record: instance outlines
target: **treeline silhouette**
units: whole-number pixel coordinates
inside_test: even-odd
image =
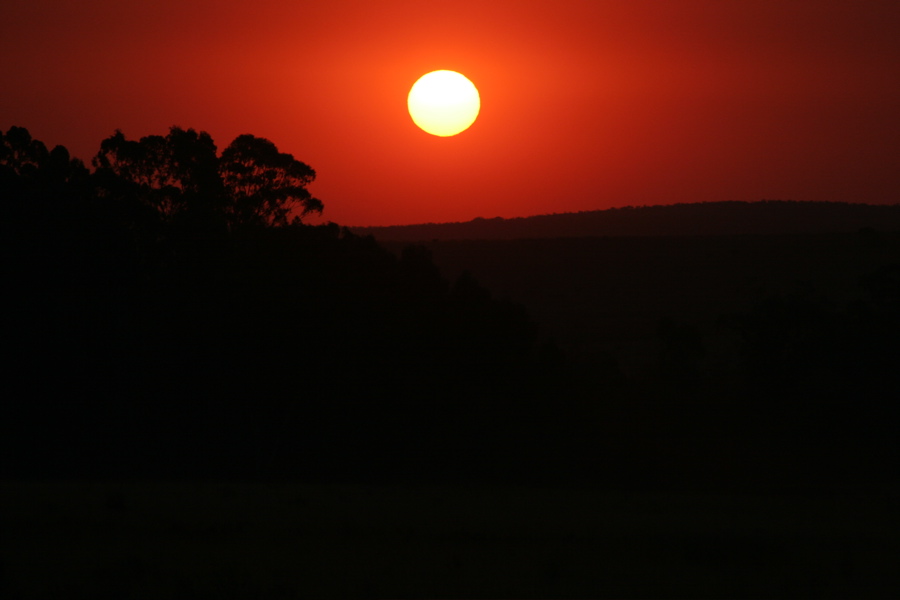
[[[179,129],[134,141],[117,132],[102,143],[92,172],[60,146],[49,151],[22,128],[11,128],[0,141],[0,240],[2,244],[4,393],[0,423],[2,474],[8,477],[123,477],[281,479],[310,481],[501,482],[628,489],[677,489],[753,492],[894,491],[900,450],[893,431],[898,415],[900,299],[894,237],[867,228],[851,235],[861,253],[834,260],[860,272],[861,289],[847,301],[787,289],[759,296],[729,283],[728,270],[759,260],[757,238],[580,238],[384,246],[337,225],[305,226],[303,216],[323,209],[307,190],[315,171],[263,139],[241,135],[220,154],[207,134]],[[625,342],[651,322],[650,367],[631,371],[606,340]],[[672,291],[696,287],[711,302],[687,303],[710,318],[700,322],[675,309]],[[731,311],[713,303],[723,284],[748,301]],[[525,308],[505,298],[524,301],[559,337],[559,346],[545,338]],[[766,253],[777,265],[795,252],[790,244]],[[834,243],[825,238],[814,256],[829,256]],[[557,327],[570,312],[577,317],[569,330]],[[775,210],[794,210],[794,204],[766,204]],[[500,292],[499,301],[479,280]]]
[[[757,202],[727,201],[617,208],[506,219],[498,217],[490,219],[478,218],[466,222],[377,227],[356,227],[351,230],[360,235],[372,235],[380,241],[416,242],[438,240],[504,240],[569,237],[622,236],[662,236],[796,234],[850,232],[876,224],[880,229],[900,230],[900,204],[874,205],[834,202],[802,202],[783,200],[764,200]]]
[[[3,341],[2,462],[4,475],[22,477],[266,477],[332,480],[449,479],[493,476],[510,448],[525,447],[519,430],[532,430],[549,406],[529,400],[558,384],[563,363],[550,345],[539,346],[536,326],[519,306],[496,300],[469,275],[446,282],[423,247],[408,247],[399,257],[336,225],[306,226],[299,219],[323,206],[306,191],[315,171],[261,138],[241,135],[219,155],[208,134],[173,127],[168,135],[129,140],[120,132],[103,141],[92,172],[60,146],[49,151],[23,128],[13,127],[0,140],[0,229],[3,247]]]

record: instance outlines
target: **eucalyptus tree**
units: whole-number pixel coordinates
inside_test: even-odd
[[[152,209],[163,222],[169,222],[187,213],[205,218],[218,214],[226,220],[231,229],[263,225],[278,226],[301,221],[306,215],[323,212],[322,202],[310,195],[307,187],[315,178],[315,170],[287,153],[281,153],[271,141],[248,134],[240,135],[218,157],[216,147],[208,133],[172,127],[167,136],[153,135],[129,141],[120,130],[103,141],[99,152],[93,160],[98,191],[103,196],[135,200]]]
[[[126,139],[121,130],[103,141],[99,152],[93,160],[101,193],[133,196],[156,211],[163,221],[169,221],[190,209],[219,209],[224,202],[215,145],[208,133],[172,127],[167,136],[153,135],[144,137],[137,141]]]
[[[306,187],[315,180],[316,173],[310,166],[294,158],[291,154],[279,152],[275,144],[268,140],[248,134],[237,137],[222,153],[219,164],[219,169],[228,201],[226,209],[230,224],[237,227],[251,225],[285,225],[291,222],[298,222],[311,213],[321,214],[323,207],[321,201],[311,195]]]

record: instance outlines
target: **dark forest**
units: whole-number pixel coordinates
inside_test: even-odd
[[[293,203],[308,213],[322,208],[304,189],[315,173],[266,141],[243,135],[218,158],[207,136],[175,128],[167,135],[130,142],[118,133],[104,142],[92,174],[60,148],[48,152],[21,129],[9,130],[3,167],[5,282],[9,291],[4,312],[8,381],[20,392],[6,399],[4,471],[19,476],[315,478],[329,480],[421,479],[486,476],[494,466],[490,457],[513,422],[530,423],[544,407],[533,405],[523,396],[556,386],[563,366],[554,350],[537,346],[536,326],[518,305],[496,301],[471,276],[445,282],[423,247],[409,247],[397,258],[373,242],[334,225],[311,227],[285,217]]]
[[[300,486],[310,498],[334,489],[454,489],[532,490],[522,494],[564,493],[563,498],[676,497],[778,498],[778,502],[884,502],[861,510],[875,521],[896,512],[900,370],[900,226],[896,207],[790,203],[732,203],[543,216],[530,223],[480,219],[466,230],[437,225],[372,231],[303,223],[326,206],[306,190],[317,173],[266,139],[243,134],[220,152],[207,134],[174,127],[165,135],[129,140],[119,132],[103,141],[90,170],[61,147],[50,149],[16,126],[0,137],[0,222],[4,389],[0,418],[0,458],[5,489],[45,481],[82,482],[76,497],[95,482],[215,484],[225,486]],[[669,506],[663,514],[687,528],[669,550],[660,550],[660,537],[626,528],[616,534],[626,550],[601,587],[578,558],[560,559],[595,538],[559,539],[522,528],[516,534],[544,541],[494,565],[499,578],[433,574],[401,551],[407,575],[370,573],[357,562],[333,587],[314,568],[278,587],[248,566],[238,588],[261,597],[298,597],[306,593],[371,596],[707,596],[882,595],[898,582],[887,566],[898,551],[896,518],[880,521],[884,534],[813,531],[785,541],[778,527],[764,527],[752,541],[733,533],[747,523],[735,512],[723,536],[691,537],[692,518]],[[141,590],[175,594],[166,577],[115,563],[113,588],[103,588],[100,566],[86,576],[90,583],[28,589],[16,548],[4,546],[1,592],[28,598],[79,593],[141,598]],[[483,536],[495,546],[500,535],[468,524],[454,559]],[[103,507],[116,515],[143,500],[107,490]],[[649,581],[644,572],[683,573],[693,570],[721,579]],[[205,580],[186,577],[183,597],[219,596]],[[786,545],[797,551],[774,566],[743,566]],[[391,552],[409,532],[402,518],[379,548]],[[537,564],[540,575],[525,586],[509,582]],[[644,559],[634,540],[642,534],[656,546]],[[338,524],[329,544],[356,539]],[[418,530],[426,538],[443,519],[437,516]],[[611,562],[617,551],[605,546],[596,560]],[[410,516],[423,510],[407,498]]]

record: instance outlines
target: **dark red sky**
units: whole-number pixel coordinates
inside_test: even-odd
[[[318,170],[311,191],[325,202],[324,218],[346,225],[398,224],[589,210],[618,206],[700,201],[773,199],[899,202],[900,193],[900,2],[888,1],[562,1],[510,0],[437,2],[166,0],[136,3],[121,0],[4,0],[0,12],[0,129],[21,125],[50,146],[62,144],[88,163],[103,139],[119,128],[130,138],[165,133],[172,124],[208,131],[222,150],[239,133],[264,136]],[[434,138],[415,127],[406,111],[406,94],[418,76],[435,69],[454,69],[468,76],[480,90],[483,110],[472,128],[453,138]]]

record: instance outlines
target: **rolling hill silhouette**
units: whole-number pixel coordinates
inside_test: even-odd
[[[358,227],[350,229],[360,235],[372,235],[380,241],[471,240],[480,239],[503,240],[534,238],[617,236],[731,235],[752,234],[821,233],[854,231],[867,227],[890,230],[900,230],[900,205],[875,205],[843,203],[765,200],[758,202],[722,202],[615,208],[575,213],[552,214],[510,219],[496,218],[491,219],[479,218],[466,222],[425,224],[382,227]]]

